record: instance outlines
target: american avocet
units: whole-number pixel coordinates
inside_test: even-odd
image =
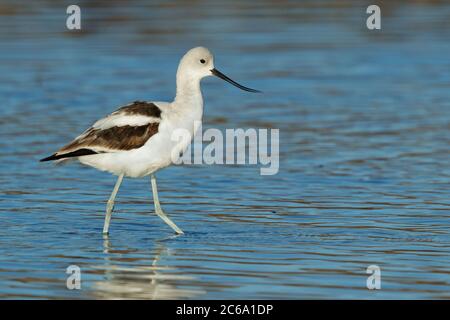
[[[245,91],[254,92],[260,91],[245,87],[232,80],[214,68],[214,58],[210,51],[203,47],[197,47],[188,51],[180,61],[176,76],[176,96],[173,102],[145,102],[137,101],[123,107],[96,122],[82,134],[50,156],[39,161],[62,160],[76,158],[82,163],[103,171],[107,171],[119,176],[107,203],[103,234],[108,233],[115,198],[124,176],[136,178],[151,175],[151,183],[156,214],[166,222],[177,234],[183,234],[182,230],[170,220],[161,208],[158,196],[156,180],[154,173],[158,170],[168,166],[172,163],[172,156],[174,148],[179,153],[184,153],[191,141],[178,142],[171,139],[172,133],[178,129],[187,130],[192,138],[196,132],[193,124],[201,122],[203,110],[203,100],[200,87],[201,78],[214,75]]]

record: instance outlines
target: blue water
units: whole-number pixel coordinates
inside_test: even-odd
[[[232,1],[205,2],[177,1],[160,6],[147,1],[79,2],[82,9],[82,33],[65,30],[66,8],[51,1],[4,1],[0,4],[0,148],[0,298],[120,298],[169,299],[280,298],[294,299],[327,298],[387,299],[450,298],[449,244],[450,208],[450,25],[448,4],[408,4],[391,1],[382,8],[382,31],[370,31],[365,28],[366,3],[337,1],[291,2],[264,1],[240,3]],[[215,78],[202,81],[205,104],[204,128],[278,128],[280,132],[280,170],[276,176],[260,176],[258,166],[197,165],[172,167],[157,173],[162,207],[187,234],[177,237],[154,213],[149,179],[125,179],[119,193],[108,239],[101,235],[106,201],[116,181],[111,175],[73,163],[59,166],[37,162],[88,128],[91,123],[126,103],[136,100],[170,100],[174,93],[174,78],[179,58],[188,48],[204,45],[214,51],[216,67],[238,81],[265,92],[259,95],[245,93]],[[70,264],[81,267],[81,290],[66,289],[66,269]],[[381,267],[381,290],[366,289],[366,269],[370,264]]]

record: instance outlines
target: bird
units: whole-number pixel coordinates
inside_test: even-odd
[[[239,84],[215,68],[214,63],[214,57],[210,50],[204,47],[196,47],[189,50],[180,60],[176,74],[176,94],[173,102],[149,101],[135,101],[118,109],[105,117],[97,121],[80,135],[48,157],[41,159],[40,162],[53,161],[77,160],[81,163],[99,170],[111,173],[118,177],[106,206],[103,234],[108,235],[110,223],[116,197],[124,177],[139,178],[150,176],[155,213],[178,234],[183,234],[182,230],[170,219],[162,209],[159,199],[156,180],[156,172],[173,164],[172,155],[174,151],[182,154],[188,148],[203,117],[203,100],[200,83],[204,77],[215,76],[245,91],[256,93],[260,91]],[[190,138],[180,142],[173,141],[172,134],[179,129],[186,130],[189,134]]]

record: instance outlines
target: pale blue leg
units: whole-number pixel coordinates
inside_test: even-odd
[[[106,213],[103,231],[103,234],[108,234],[109,226],[111,218],[113,207],[114,209],[114,201],[116,197],[118,191],[123,179],[124,175],[125,174],[121,174],[118,178],[114,188],[109,199],[107,203]]]
[[[157,188],[156,179],[154,175],[152,173],[151,178],[151,183],[152,187],[153,195],[155,210],[156,214],[165,222],[178,234],[182,234],[184,233],[180,228],[176,226],[174,222],[171,221],[163,211],[160,205]]]

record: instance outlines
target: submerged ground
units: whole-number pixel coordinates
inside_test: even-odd
[[[274,1],[243,4],[231,2],[175,2],[170,5],[152,5],[142,1],[113,1],[109,5],[80,1],[83,16],[82,33],[65,30],[66,8],[47,0],[34,5],[24,1],[3,1],[0,7],[0,95],[1,99],[0,208],[0,298],[355,298],[450,298],[449,255],[449,223],[450,63],[449,4],[399,4],[392,2],[382,9],[382,31],[370,31],[365,28],[366,5],[336,1],[280,4]],[[265,91],[261,96],[244,93],[219,80],[209,78],[202,83],[205,100],[204,128],[280,128],[280,172],[273,176],[260,176],[258,166],[189,166],[168,168],[158,174],[160,195],[164,209],[187,234],[178,238],[154,215],[149,179],[125,180],[119,193],[109,239],[101,236],[105,205],[114,184],[114,177],[74,163],[62,167],[37,162],[118,106],[137,100],[170,100],[174,93],[174,80],[178,59],[187,49],[201,44],[216,53],[216,67],[241,82]],[[366,288],[367,266],[379,265],[382,278],[382,290],[371,291]],[[82,290],[66,289],[67,266],[78,265],[82,273]]]

